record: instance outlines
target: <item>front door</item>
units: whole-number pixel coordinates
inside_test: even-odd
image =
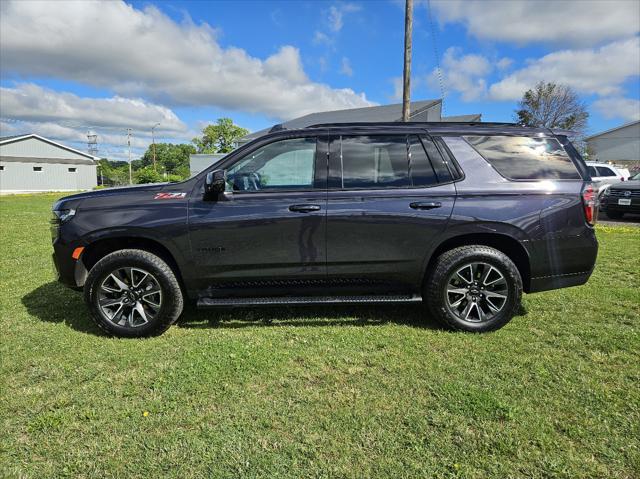
[[[326,274],[326,143],[318,148],[320,140],[315,136],[282,139],[257,147],[229,165],[224,165],[227,170],[227,191],[216,201],[205,201],[200,197],[193,198],[190,207],[189,225],[192,250],[200,280],[199,289],[208,289],[211,296],[233,293],[251,295],[262,294],[269,289],[288,290],[287,286],[303,284],[304,280],[323,279]]]
[[[424,135],[365,134],[337,136],[331,139],[330,154],[330,170],[327,212],[327,277],[356,285],[360,283],[363,290],[388,292],[415,289],[424,272],[424,260],[430,244],[445,228],[453,209],[455,198],[455,189],[450,172],[441,157],[429,159],[439,153],[433,142]]]

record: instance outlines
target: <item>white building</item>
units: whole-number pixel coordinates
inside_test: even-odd
[[[594,161],[610,163],[632,168],[635,165],[640,165],[640,121],[635,121],[620,126],[585,138],[590,153],[589,160]]]
[[[68,191],[87,190],[97,186],[96,157],[45,138],[35,134],[0,138],[0,193],[42,192],[47,191]]]

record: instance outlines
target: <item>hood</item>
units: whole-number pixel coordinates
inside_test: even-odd
[[[82,202],[88,202],[92,203],[104,201],[109,202],[113,202],[121,200],[134,203],[138,197],[143,198],[147,198],[155,192],[161,191],[169,185],[175,185],[168,183],[157,183],[153,184],[147,184],[108,188],[75,194],[64,197],[57,201],[53,206],[53,210],[57,210],[75,208]]]
[[[625,191],[629,190],[630,191],[636,191],[640,190],[640,180],[634,180],[630,181],[619,182],[615,183],[610,186],[610,189],[620,190]]]

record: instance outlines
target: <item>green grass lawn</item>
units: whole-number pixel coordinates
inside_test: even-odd
[[[143,340],[105,338],[90,321],[80,294],[54,283],[48,222],[55,195],[0,197],[0,270],[1,398],[0,473],[8,477],[145,477],[292,477],[493,477],[640,478],[640,228],[599,228],[600,249],[597,269],[587,286],[525,296],[523,312],[501,331],[481,336],[443,331],[423,314],[421,307],[320,307],[285,310],[235,310],[223,313],[187,310],[182,320],[161,337]]]

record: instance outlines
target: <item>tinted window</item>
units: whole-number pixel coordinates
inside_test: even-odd
[[[616,174],[610,169],[606,167],[600,167],[599,165],[596,169],[598,173],[597,177],[598,176],[605,177],[609,177],[616,176]]]
[[[384,136],[342,136],[340,144],[340,156],[342,167],[342,188],[367,188],[406,187],[410,186],[408,173],[407,141],[405,136]]]
[[[411,185],[416,187],[432,185],[437,183],[437,178],[434,170],[421,141],[417,136],[409,136],[410,169]]]
[[[515,137],[499,136],[465,136],[465,140],[469,143],[501,174],[507,178],[519,180],[552,179],[580,179],[577,169],[565,151],[557,140],[548,138]]]
[[[250,191],[284,189],[309,189],[313,187],[316,144],[316,138],[301,138],[278,141],[267,145],[251,153],[233,165],[227,172],[227,178],[230,189],[237,191]]]
[[[422,136],[422,140],[437,176],[440,183],[451,181],[451,176],[449,171],[440,153],[433,142],[427,138],[423,137]]]
[[[597,177],[598,175],[597,171],[596,171],[595,167],[591,166],[588,166],[588,171],[590,176],[593,177]]]

